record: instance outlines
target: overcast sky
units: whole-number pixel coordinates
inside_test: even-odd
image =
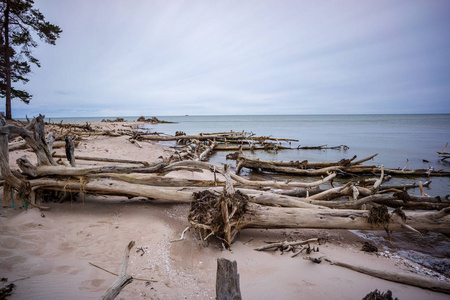
[[[49,21],[60,26],[63,32],[55,47],[41,43],[34,53],[42,63],[42,68],[34,68],[29,83],[24,86],[34,96],[29,106],[13,100],[13,117],[33,116],[42,113],[49,117],[86,116],[139,116],[254,114],[326,114],[369,113],[450,113],[450,1],[414,1],[279,1],[237,1],[61,0],[35,0],[35,4]]]

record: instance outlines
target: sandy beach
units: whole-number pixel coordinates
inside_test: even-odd
[[[301,254],[292,259],[290,251],[282,255],[279,251],[258,252],[253,249],[268,242],[305,240],[311,238],[320,237],[323,242],[318,246],[320,251],[310,255],[317,257],[323,257],[382,270],[410,273],[425,269],[391,251],[367,253],[360,250],[364,239],[346,230],[303,229],[289,230],[274,230],[246,229],[241,232],[230,250],[224,250],[219,241],[202,242],[189,231],[185,240],[174,242],[188,225],[187,218],[190,204],[172,203],[144,198],[108,197],[86,195],[68,202],[58,203],[50,201],[43,203],[50,210],[44,211],[29,207],[26,211],[17,201],[14,208],[0,208],[0,277],[8,279],[1,286],[14,282],[16,287],[9,299],[97,299],[114,281],[117,277],[92,265],[93,264],[115,273],[119,271],[125,247],[133,239],[137,244],[131,251],[127,272],[136,279],[123,289],[117,299],[215,299],[216,259],[222,257],[237,261],[243,299],[361,299],[370,292],[376,289],[383,292],[390,290],[397,299],[449,299],[449,295],[379,279],[327,263],[316,264],[304,258],[307,254]],[[169,157],[173,150],[153,142],[140,142],[141,148],[129,141],[127,137],[90,136],[84,139],[75,150],[76,155],[138,160],[154,162],[161,157]],[[116,131],[139,125],[136,121],[116,123],[94,123],[93,126]],[[34,154],[26,150],[17,150],[9,152],[11,169],[18,169],[15,160],[25,154],[34,163]],[[166,176],[208,179],[213,175],[207,171],[201,174],[180,170]],[[80,160],[78,164],[92,165],[94,163]],[[64,149],[54,149],[59,154],[64,154]],[[436,276],[424,275],[436,280]]]

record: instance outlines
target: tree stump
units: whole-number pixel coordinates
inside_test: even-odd
[[[237,272],[237,265],[236,261],[231,261],[224,258],[217,258],[217,266],[216,289],[216,300],[238,300],[242,299],[240,290],[239,275]]]

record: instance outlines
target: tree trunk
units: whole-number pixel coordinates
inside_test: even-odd
[[[409,285],[444,293],[450,294],[450,284],[444,281],[441,281],[416,274],[402,273],[383,270],[379,270],[370,268],[366,266],[360,265],[352,265],[344,262],[333,260],[327,259],[331,264],[342,267],[365,274],[375,277],[390,281]]]
[[[4,52],[6,83],[6,93],[5,100],[6,104],[5,107],[6,119],[12,119],[11,104],[11,67],[9,51],[10,46],[9,41],[9,22],[10,4],[10,0],[6,0],[6,7],[4,15],[4,33],[5,39]]]
[[[178,187],[180,188],[157,186],[152,186],[140,184],[132,184],[115,180],[101,179],[77,180],[63,180],[51,178],[42,178],[38,179],[30,180],[30,184],[33,189],[46,189],[70,192],[92,193],[102,195],[111,195],[133,197],[145,197],[155,199],[185,203],[189,203],[193,201],[193,193],[203,191],[205,188],[195,187]],[[306,203],[297,198],[261,191],[246,189],[239,189],[242,193],[251,197],[249,201],[266,205],[276,205],[286,207],[311,208],[325,208],[323,207]],[[222,189],[218,187],[214,188],[207,189],[213,192],[218,192]]]
[[[270,207],[249,203],[245,214],[238,225],[240,229],[245,228],[262,228],[266,229],[285,228],[306,228],[341,229],[364,230],[383,230],[384,226],[376,226],[368,223],[369,211],[365,210],[349,210],[291,208]],[[438,232],[448,234],[450,233],[450,224],[449,209],[444,209],[438,212],[410,212],[406,214],[406,221],[409,226],[417,230]],[[392,215],[389,222],[388,229],[392,231],[403,231],[408,230],[401,224],[406,224],[402,221],[400,216]]]

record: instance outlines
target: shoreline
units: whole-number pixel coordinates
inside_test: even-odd
[[[302,298],[311,299],[360,299],[375,289],[384,292],[391,290],[394,297],[401,299],[447,299],[448,295],[379,279],[325,263],[315,264],[299,256],[291,258],[291,253],[269,252],[260,252],[252,250],[268,241],[284,241],[303,240],[319,236],[326,241],[315,255],[357,263],[379,269],[408,272],[417,270],[394,255],[370,254],[360,251],[363,239],[346,230],[317,230],[313,229],[279,230],[247,229],[241,232],[231,251],[223,250],[220,243],[213,241],[207,246],[188,232],[186,240],[171,244],[170,240],[177,239],[187,224],[188,204],[172,204],[141,198],[87,196],[76,201],[61,203],[46,202],[51,209],[41,213],[36,209],[2,208],[0,212],[0,225],[2,229],[0,240],[0,271],[10,282],[16,280],[17,287],[9,299],[34,299],[51,298],[80,299],[97,299],[115,280],[114,276],[89,265],[90,261],[116,273],[120,265],[123,249],[130,240],[136,240],[136,246],[146,250],[143,256],[133,250],[130,257],[129,271],[133,276],[159,281],[148,285],[144,282],[136,281],[127,286],[119,295],[119,299],[214,299],[216,258],[221,257],[236,260],[241,282],[241,291],[244,299]],[[141,142],[143,149],[128,141],[126,137],[92,136],[81,142],[75,154],[102,157],[155,161],[161,156],[166,157],[173,151],[157,143]],[[91,125],[112,130],[126,129],[137,122],[105,123],[99,122]],[[16,169],[15,160],[25,154],[34,162],[34,154],[25,150],[10,151],[10,165]],[[211,174],[181,171],[175,176],[191,178],[210,178]],[[64,153],[64,149],[56,149],[57,153]],[[79,160],[80,164],[93,165]]]

